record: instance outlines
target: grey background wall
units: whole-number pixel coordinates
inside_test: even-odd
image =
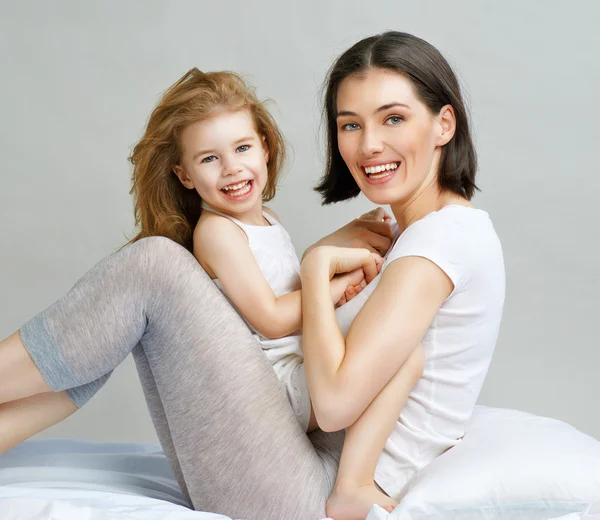
[[[508,281],[506,309],[496,354],[479,403],[520,409],[565,420],[600,439],[598,305],[600,285],[598,213],[600,170],[597,157],[600,115],[600,34],[596,26],[600,11],[598,2],[521,1],[487,2],[316,1],[288,2],[108,1],[91,3],[74,1],[0,2],[0,158],[0,336],[7,336],[29,317],[54,301],[100,258],[121,246],[133,230],[128,156],[161,92],[193,65],[205,70],[230,69],[244,73],[257,87],[261,97],[274,99],[271,108],[294,152],[274,205],[300,250],[371,206],[365,199],[323,208],[311,189],[322,171],[323,157],[319,127],[319,87],[333,58],[359,38],[389,29],[409,31],[431,41],[449,58],[466,86],[480,159],[480,188],[475,203],[489,212],[504,245]],[[103,391],[79,413],[41,435],[115,440],[156,441],[131,360],[117,370]]]

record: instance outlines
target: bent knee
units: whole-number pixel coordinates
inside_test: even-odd
[[[130,246],[131,249],[130,254],[135,258],[135,262],[140,269],[149,269],[151,273],[159,271],[161,275],[168,277],[171,274],[177,274],[186,269],[197,269],[199,265],[193,255],[185,248],[171,239],[161,236],[154,236],[141,239]]]
[[[160,258],[171,258],[182,255],[190,255],[189,251],[179,244],[169,238],[162,236],[154,236],[150,237],[142,238],[129,247],[140,249],[143,253]]]
[[[147,285],[155,290],[161,288],[168,291],[171,296],[188,292],[192,287],[196,290],[206,290],[207,286],[214,287],[214,284],[194,256],[187,249],[170,239],[161,236],[143,238],[129,247],[138,249],[134,253],[134,268],[139,270],[138,276],[141,276]]]

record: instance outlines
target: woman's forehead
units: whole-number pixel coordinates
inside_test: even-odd
[[[417,101],[412,83],[402,74],[386,69],[370,69],[359,74],[354,74],[347,77],[341,82],[337,92],[337,113],[344,111],[357,112],[352,109],[361,107],[361,111],[371,108],[375,110],[381,106],[394,103],[405,104],[409,106]]]

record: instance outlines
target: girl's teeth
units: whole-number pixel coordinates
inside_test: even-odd
[[[237,184],[224,187],[223,189],[227,191],[233,190],[234,191],[239,189],[247,185],[251,181],[244,181]]]
[[[223,188],[223,190],[229,195],[235,197],[241,196],[249,192],[251,188],[251,184],[249,180],[241,183]]]

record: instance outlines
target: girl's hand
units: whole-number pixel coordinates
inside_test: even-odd
[[[330,287],[332,301],[336,308],[348,302],[361,292],[367,284],[365,278],[363,269],[358,269],[349,273],[335,275],[331,280]]]

